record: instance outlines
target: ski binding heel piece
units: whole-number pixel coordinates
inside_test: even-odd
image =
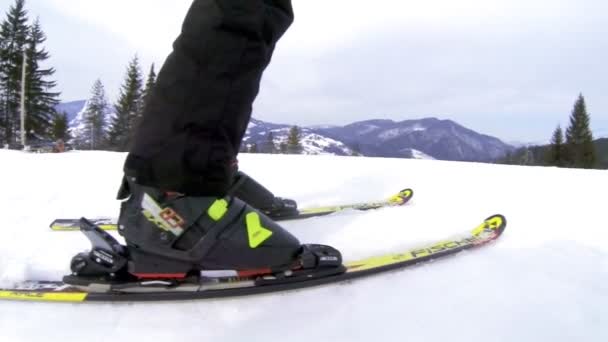
[[[127,260],[125,248],[109,234],[104,231],[83,217],[80,221],[80,229],[90,241],[92,245],[91,251],[80,253],[73,257],[71,264],[71,270],[74,276],[113,276],[118,272],[124,270],[127,264]]]

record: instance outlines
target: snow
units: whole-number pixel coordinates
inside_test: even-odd
[[[380,127],[376,125],[367,124],[361,129],[357,131],[357,135],[364,135],[372,132],[376,130],[380,129]]]
[[[352,153],[344,144],[336,140],[312,133],[306,133],[302,135],[301,144],[303,147],[306,154],[332,154],[329,152],[325,150],[333,146],[341,150],[345,153]]]
[[[414,125],[411,129],[413,131],[423,131],[427,130],[427,128],[422,126],[418,124]]]
[[[411,149],[412,154],[412,158],[417,159],[423,159],[431,160],[436,159],[423,152],[415,149]]]
[[[389,140],[404,134],[408,134],[414,132],[426,131],[426,128],[418,124],[411,125],[413,126],[395,128],[387,130],[379,134],[379,138],[383,140]]]
[[[335,245],[349,261],[390,250],[398,251],[470,229],[490,214],[503,213],[509,221],[504,236],[492,246],[414,268],[349,283],[278,294],[232,299],[184,302],[103,304],[71,304],[0,302],[0,327],[3,341],[72,341],[103,342],[148,340],[187,341],[480,341],[608,341],[608,227],[605,220],[608,171],[596,171],[451,162],[428,160],[245,154],[239,156],[240,167],[279,195],[297,199],[301,207],[382,198],[406,187],[415,188],[414,199],[407,207],[348,213],[283,224],[302,241]],[[0,150],[3,227],[0,243],[0,284],[31,278],[58,279],[67,272],[71,256],[89,247],[87,239],[78,232],[50,232],[47,224],[56,217],[117,215],[119,204],[115,199],[125,155],[106,152],[75,152],[43,155]]]
[[[303,154],[312,155],[333,155],[336,149],[347,155],[352,155],[353,151],[341,142],[318,134],[305,131],[301,133],[300,143],[303,149]],[[290,128],[274,129],[273,131],[275,144],[287,143]]]

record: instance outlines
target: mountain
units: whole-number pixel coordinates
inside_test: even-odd
[[[84,100],[80,101],[76,101],[59,104],[56,109],[59,113],[63,112],[67,113],[70,131],[70,132],[75,141],[81,141],[82,144],[86,139],[84,138],[85,122],[84,116],[88,108],[88,101]],[[106,108],[106,124],[108,128],[115,114],[111,105]]]
[[[61,103],[55,107],[58,113],[66,112],[68,118],[68,122],[71,122],[78,114],[78,113],[82,111],[86,103],[86,100],[79,100],[81,101],[76,101]]]
[[[329,154],[343,156],[359,155],[381,157],[449,160],[460,161],[492,161],[504,156],[515,148],[496,138],[478,133],[449,120],[440,120],[435,118],[395,122],[391,120],[370,120],[353,123],[345,126],[323,125],[301,127],[301,141],[303,148],[303,154]],[[252,119],[247,129],[243,142],[243,147],[250,147],[256,145],[258,152],[270,153],[269,134],[273,135],[275,149],[286,141],[292,125],[271,123],[260,120]],[[86,100],[61,104],[58,110],[64,109],[68,114],[71,130],[77,137],[83,130],[83,115],[86,109]],[[108,119],[113,116],[112,110],[108,109]]]
[[[85,114],[88,109],[88,103],[86,100],[82,105],[81,109],[78,111],[70,122],[69,125],[73,136],[77,136],[81,134],[85,128]],[[108,128],[115,114],[113,111],[113,107],[109,106],[105,109],[106,119],[106,124]]]
[[[270,144],[268,140],[269,133],[272,133],[275,146],[278,147],[281,143],[286,143],[289,132],[292,126],[279,124],[268,123],[260,120],[252,119],[248,127],[242,145],[249,146],[256,144],[259,152],[270,152]],[[343,156],[355,155],[357,153],[342,142],[317,133],[312,128],[301,127],[301,143],[303,147],[303,154],[329,154]]]
[[[490,161],[502,156],[513,149],[513,147],[491,136],[480,134],[464,127],[450,120],[441,120],[434,118],[396,122],[391,120],[371,120],[359,122],[344,126],[316,130],[318,133],[343,142],[350,146],[358,146],[358,150],[365,155],[383,157],[404,157],[411,158],[413,151],[420,151],[436,159],[463,161]]]
[[[346,155],[361,154],[366,156],[467,161],[492,161],[505,155],[515,148],[494,137],[477,133],[450,120],[441,120],[434,118],[411,120],[397,122],[390,120],[371,120],[353,123],[345,126],[306,127],[302,128],[303,142],[305,154],[324,154]],[[291,126],[269,123],[258,120],[252,120],[245,136],[244,143],[250,145],[254,143],[259,147],[268,145],[267,141],[269,132],[273,133],[275,144],[285,141]]]

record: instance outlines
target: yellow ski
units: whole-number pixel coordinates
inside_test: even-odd
[[[357,210],[361,211],[384,208],[385,207],[402,206],[409,202],[413,196],[413,189],[406,189],[399,192],[385,200],[350,204],[339,205],[308,208],[299,210],[298,215],[285,216],[272,218],[276,221],[283,221],[294,220],[327,215],[346,210]],[[79,230],[79,225],[80,219],[75,219],[56,219],[50,224],[50,228],[55,231],[75,231]],[[104,230],[117,230],[117,218],[100,217],[100,218],[88,219],[94,224]]]

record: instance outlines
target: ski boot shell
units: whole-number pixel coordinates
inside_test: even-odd
[[[64,283],[79,287],[85,287],[92,291],[110,286],[117,288],[144,287],[154,288],[158,286],[180,286],[188,284],[197,284],[206,281],[202,279],[223,278],[241,280],[248,278],[257,283],[262,284],[269,282],[274,284],[296,282],[314,277],[324,277],[344,273],[346,269],[342,262],[342,257],[339,251],[329,246],[309,244],[300,247],[289,268],[225,269],[218,270],[210,269],[193,269],[185,270],[182,261],[144,254],[131,247],[126,247],[122,245],[106,232],[83,217],[80,222],[82,231],[92,244],[92,250],[78,254],[72,259],[71,266],[72,274],[63,278]],[[146,269],[149,273],[136,273]]]
[[[125,237],[136,270],[140,260],[147,258],[157,259],[157,263],[166,258],[182,262],[186,268],[205,269],[247,269],[269,267],[289,267],[300,247],[299,241],[266,216],[236,197],[223,198],[186,196],[181,194],[164,193],[156,189],[142,186],[127,181],[123,183],[123,188],[127,185],[130,196],[123,202],[119,219],[119,233]]]

